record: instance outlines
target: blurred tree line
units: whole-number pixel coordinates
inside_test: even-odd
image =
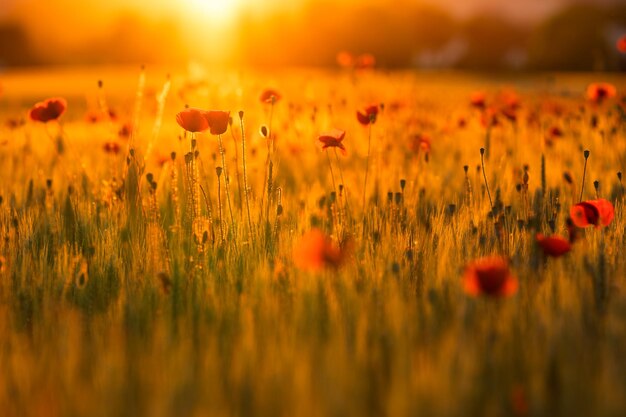
[[[528,70],[626,70],[626,57],[616,52],[615,41],[620,35],[626,33],[626,4],[607,7],[580,4],[568,7],[540,22],[525,25],[513,22],[496,15],[480,15],[464,20],[455,19],[443,9],[400,0],[391,7],[387,4],[373,5],[337,5],[333,3],[312,2],[298,13],[276,13],[269,17],[242,16],[238,42],[245,62],[264,65],[294,64],[299,65],[334,65],[337,52],[372,53],[380,66],[390,68],[413,67],[446,67],[477,70],[523,69]]]
[[[232,62],[236,63],[266,66],[278,65],[335,66],[338,51],[347,51],[355,54],[370,53],[376,57],[378,66],[389,68],[419,67],[424,68],[454,68],[478,70],[626,70],[626,56],[618,54],[614,41],[626,31],[626,4],[605,7],[581,4],[570,6],[539,22],[528,24],[515,23],[495,15],[481,15],[463,20],[457,19],[442,9],[405,0],[397,0],[393,5],[364,3],[337,4],[333,2],[312,1],[296,11],[275,11],[269,14],[244,14],[239,17]],[[202,52],[201,44],[217,40],[197,40],[190,49],[175,22],[149,23],[139,16],[126,13],[120,16],[107,35],[90,41],[75,51],[47,51],[33,46],[26,32],[20,25],[10,22],[0,23],[0,67],[61,63],[127,63],[178,62]],[[212,57],[218,61],[224,57]]]

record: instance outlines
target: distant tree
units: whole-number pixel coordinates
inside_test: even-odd
[[[10,22],[0,23],[0,67],[5,66],[19,66],[36,64],[38,61],[34,56],[29,40],[23,28],[19,24]]]
[[[462,35],[467,44],[467,51],[464,57],[459,61],[459,66],[463,68],[481,70],[501,70],[511,67],[510,56],[517,51],[525,51],[528,35],[528,29],[497,16],[483,15],[468,20],[463,26]]]
[[[616,18],[620,20],[619,14],[615,14],[611,11],[589,5],[576,5],[565,9],[540,24],[531,38],[529,45],[529,63],[531,68],[542,70],[601,70],[614,69],[614,45],[609,45],[606,34],[608,25]]]

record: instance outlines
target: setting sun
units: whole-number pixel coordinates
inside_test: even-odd
[[[226,1],[220,0],[186,0],[182,2],[187,12],[187,13],[198,19],[208,19],[214,24],[224,25],[230,23],[237,13],[239,6],[239,1],[235,0]]]

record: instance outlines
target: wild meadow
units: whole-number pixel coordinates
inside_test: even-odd
[[[0,416],[624,416],[626,410],[626,221],[624,217],[626,157],[626,78],[618,75],[537,75],[505,77],[458,73],[389,72],[369,70],[212,71],[196,67],[168,74],[152,69],[0,74]]]

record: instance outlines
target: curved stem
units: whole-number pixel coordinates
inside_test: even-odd
[[[486,174],[485,169],[484,159],[485,149],[481,147],[480,151],[481,155],[481,159],[482,171],[487,192],[490,204],[491,209],[493,212],[493,203],[490,192]]]

